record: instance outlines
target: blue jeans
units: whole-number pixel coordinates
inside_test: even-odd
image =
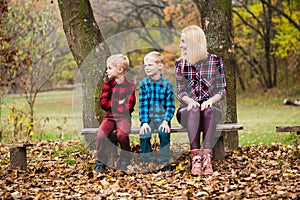
[[[160,130],[157,130],[159,127],[164,119],[162,118],[158,118],[160,119],[152,119],[149,125],[150,126],[152,131],[156,130],[158,131],[160,142],[160,148],[158,154],[158,162],[162,164],[162,163],[166,163],[169,161],[170,157],[170,133],[164,132]],[[143,135],[140,135],[140,141],[141,157],[143,162],[153,162],[156,152],[152,152],[151,143],[151,141],[150,143],[152,133],[150,131]],[[170,122],[169,125],[170,127]]]

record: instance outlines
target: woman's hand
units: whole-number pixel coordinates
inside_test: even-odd
[[[202,111],[210,107],[212,107],[212,102],[209,100],[205,101],[201,104],[201,111]]]
[[[143,135],[151,131],[151,129],[148,123],[144,123],[140,129],[140,135]]]
[[[192,101],[191,100],[189,104],[188,102],[187,111],[189,111],[193,109],[193,108],[200,107],[200,104],[197,102],[193,100]]]

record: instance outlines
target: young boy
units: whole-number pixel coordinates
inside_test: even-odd
[[[117,136],[117,140],[120,145],[121,149],[120,156],[120,169],[124,171],[126,170],[129,163],[129,158],[125,154],[126,151],[130,151],[129,135],[131,128],[131,113],[133,112],[136,101],[135,92],[135,87],[134,83],[126,79],[125,75],[128,70],[129,66],[129,61],[127,57],[121,54],[119,54],[110,56],[107,60],[107,67],[106,74],[107,72],[108,79],[105,83],[102,91],[102,95],[100,101],[100,105],[102,109],[106,111],[104,118],[99,128],[96,139],[97,156],[96,165],[96,173],[102,173],[106,166],[108,159],[109,151],[115,150],[114,145],[111,141],[107,138],[112,131],[116,129]]]
[[[141,157],[143,162],[146,163],[153,162],[154,160],[150,153],[152,151],[150,142],[151,136],[151,130],[157,129],[158,131],[160,142],[159,158],[158,159],[159,164],[167,165],[161,171],[170,171],[170,167],[168,164],[170,157],[170,122],[174,114],[175,109],[174,96],[174,92],[173,87],[171,82],[162,76],[161,72],[164,65],[164,57],[158,52],[149,52],[144,58],[144,67],[145,72],[148,77],[144,79],[140,82],[139,99],[139,117],[141,122],[140,133],[140,139]]]

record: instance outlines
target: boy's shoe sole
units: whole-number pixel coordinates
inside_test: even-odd
[[[171,168],[171,166],[169,165],[166,166],[161,169],[162,172],[168,172],[172,171]]]
[[[96,173],[100,174],[101,173],[105,170],[106,166],[104,165],[97,165],[95,170],[96,172]]]

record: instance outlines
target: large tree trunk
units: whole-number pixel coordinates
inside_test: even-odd
[[[83,101],[83,127],[99,127],[99,118],[101,121],[102,117],[95,94],[101,94],[101,89],[104,82],[104,76],[106,65],[105,63],[106,59],[109,55],[109,50],[103,38],[100,30],[95,20],[89,0],[58,0],[59,7],[63,24],[63,28],[71,51],[81,72],[82,91]]]
[[[224,68],[225,70],[227,87],[226,104],[225,123],[233,123],[237,122],[236,101],[236,74],[237,64],[234,56],[233,45],[233,38],[232,15],[232,5],[231,0],[194,0],[200,12],[202,28],[203,28],[206,34],[208,43],[208,51],[211,53],[217,54],[222,57],[224,64]],[[236,131],[235,133],[229,134],[231,138],[225,138],[225,145],[231,149],[237,148],[238,144],[238,134]]]

